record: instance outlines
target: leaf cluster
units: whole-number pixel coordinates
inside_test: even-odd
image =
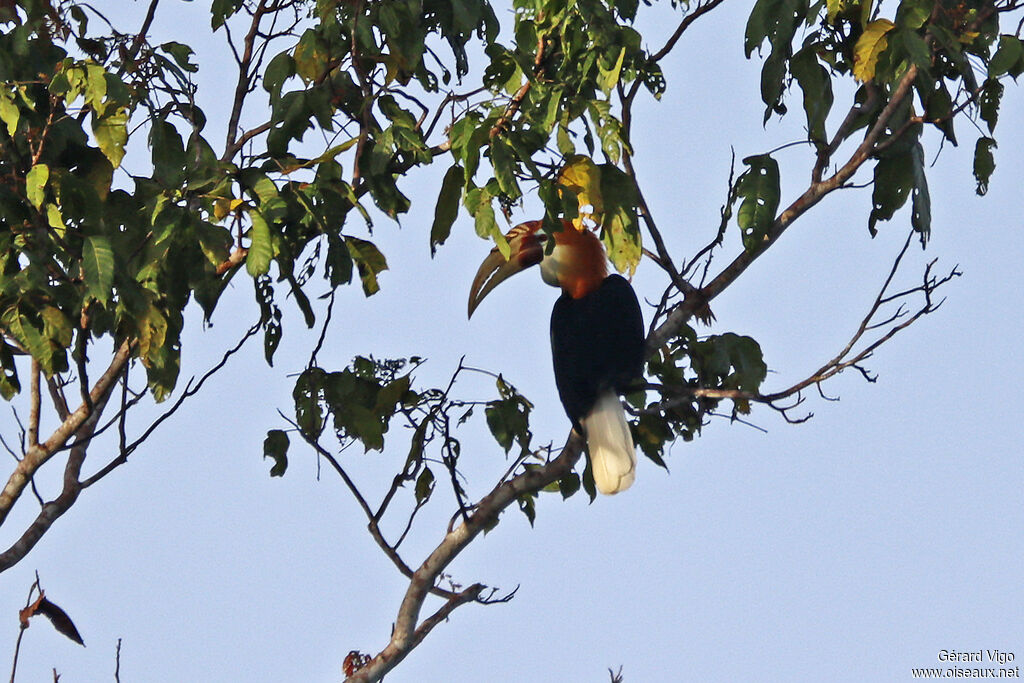
[[[767,48],[761,74],[761,90],[766,122],[772,114],[785,115],[788,95],[799,86],[809,142],[816,147],[820,164],[827,163],[833,152],[860,129],[871,128],[884,111],[889,121],[874,150],[874,189],[868,227],[874,235],[877,222],[889,220],[909,200],[912,206],[911,222],[924,244],[931,230],[930,200],[924,163],[923,133],[928,126],[938,131],[946,142],[958,144],[953,119],[965,109],[983,121],[989,130],[977,140],[974,165],[978,194],[984,194],[995,165],[992,150],[997,146],[993,136],[1003,89],[1001,79],[1008,75],[1015,79],[1024,69],[1024,50],[1017,35],[1000,34],[1000,15],[1017,7],[994,2],[955,3],[931,0],[903,0],[893,7],[866,0],[830,0],[814,3],[807,0],[757,0],[746,25],[745,49],[748,56]],[[772,197],[775,191],[753,186],[755,177],[766,179],[763,170],[752,169],[740,185],[746,211],[741,209],[740,220],[748,250],[763,234],[768,218],[754,210],[754,200]],[[833,81],[842,76],[852,76],[858,84],[854,98],[857,108],[837,127],[828,125],[834,102]],[[913,98],[902,99],[895,113],[886,110],[902,80],[911,69]],[[978,83],[978,71],[985,77]]]

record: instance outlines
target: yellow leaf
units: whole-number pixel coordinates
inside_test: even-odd
[[[240,205],[244,204],[244,200],[236,198],[220,198],[215,201],[214,208],[214,216],[217,221],[223,220],[228,215],[237,209]]]
[[[868,24],[855,46],[855,60],[853,72],[856,79],[863,82],[871,81],[874,77],[878,59],[880,55],[887,47],[887,39],[886,34],[894,29],[895,25],[887,19],[879,19]]]
[[[963,33],[958,36],[958,41],[963,44],[969,45],[981,34],[976,31],[969,31]]]
[[[575,193],[578,205],[578,217],[572,222],[577,229],[582,229],[584,219],[603,213],[604,209],[601,193],[601,177],[600,170],[591,158],[583,155],[576,155],[571,157],[560,173],[558,182],[570,191]]]

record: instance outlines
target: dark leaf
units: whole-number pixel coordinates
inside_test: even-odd
[[[417,479],[415,487],[415,496],[417,504],[421,504],[428,499],[434,487],[434,476],[429,468],[424,468]]]
[[[910,152],[883,158],[877,162],[874,171],[874,179],[872,197],[872,209],[869,216],[869,230],[873,236],[877,233],[876,224],[879,220],[889,220],[899,208],[903,206],[909,196],[914,183],[913,168],[913,161]]]
[[[365,295],[370,296],[378,292],[380,288],[377,278],[378,274],[388,269],[387,262],[384,256],[372,242],[353,237],[345,237],[346,243],[350,256],[356,263]]]
[[[443,180],[435,209],[434,221],[431,228],[430,241],[431,255],[435,255],[437,246],[444,243],[450,234],[452,226],[458,214],[459,201],[464,179],[464,170],[455,163],[446,173]]]
[[[973,167],[973,173],[977,183],[976,193],[983,196],[987,193],[990,177],[995,168],[995,164],[994,157],[991,150],[997,146],[995,139],[988,137],[980,137],[976,143]]]
[[[988,77],[995,78],[1010,72],[1024,59],[1024,48],[1020,39],[1012,35],[1000,35],[998,47],[988,64]]]
[[[914,184],[912,194],[912,209],[911,222],[914,229],[918,233],[922,246],[925,246],[930,236],[931,220],[930,194],[928,189],[923,148],[921,144],[917,143],[912,150],[911,155],[913,162],[912,168]]]
[[[289,437],[284,431],[275,429],[276,430],[269,430],[263,444],[264,458],[270,457],[275,461],[270,472],[271,477],[279,477],[284,475],[288,465],[287,454],[289,446]]]
[[[999,107],[1004,90],[1004,86],[998,80],[991,78],[986,80],[979,97],[979,106],[981,118],[986,122],[989,132],[993,132],[998,120]]]

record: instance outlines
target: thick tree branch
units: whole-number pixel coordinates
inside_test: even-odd
[[[559,456],[542,466],[530,469],[501,484],[480,500],[466,520],[447,533],[442,541],[413,574],[409,587],[401,604],[389,644],[365,666],[347,679],[347,683],[367,683],[378,681],[402,661],[422,640],[429,631],[461,604],[478,600],[483,587],[476,584],[458,594],[430,617],[420,623],[419,618],[424,602],[444,570],[479,533],[490,526],[506,508],[525,494],[531,494],[560,479],[571,471],[582,454],[582,438],[572,431]]]
[[[70,509],[77,499],[82,487],[79,477],[89,443],[104,409],[112,393],[112,381],[105,391],[96,393],[93,402],[93,406],[86,419],[75,432],[76,441],[70,451],[64,474],[62,491],[56,498],[43,504],[37,516],[20,537],[9,549],[0,554],[0,572],[5,571],[16,564],[27,555],[57,519]],[[23,461],[29,459],[27,454]],[[101,378],[97,385],[104,380]]]
[[[39,364],[37,360],[33,357],[31,365],[30,396],[30,408],[29,423],[27,435],[28,439],[28,447],[33,447],[38,446],[41,400],[41,391],[40,382],[41,372]]]
[[[99,413],[84,402],[64,420],[45,442],[29,447],[21,461],[19,462],[0,495],[0,525],[2,525],[14,504],[37,470],[58,451],[74,436],[81,437],[80,431],[90,418]],[[91,403],[95,406],[106,401],[112,388],[130,357],[132,347],[128,342],[124,342],[114,355],[110,365],[104,373],[96,382],[89,395]],[[0,565],[0,571],[7,567]]]

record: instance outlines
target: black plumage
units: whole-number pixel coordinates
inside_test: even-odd
[[[600,394],[610,388],[620,393],[643,376],[644,327],[640,305],[630,284],[621,276],[614,274],[605,278],[598,289],[576,300],[564,292],[555,303],[551,317],[551,342],[555,377],[559,396],[567,414],[577,431],[584,433],[580,423],[591,411]]]

